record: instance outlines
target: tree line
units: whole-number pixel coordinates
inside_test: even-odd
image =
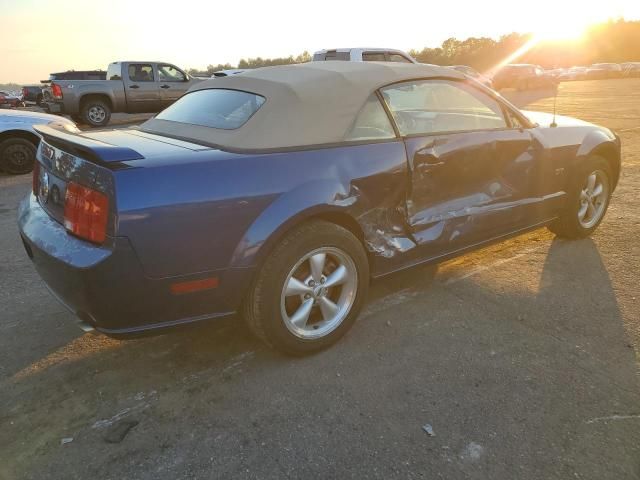
[[[580,39],[559,41],[541,41],[536,43],[527,51],[517,58],[511,63],[532,63],[548,68],[569,67],[575,65],[590,65],[594,63],[607,62],[619,63],[629,61],[640,61],[640,21],[629,21],[618,19],[591,26]],[[432,48],[414,49],[409,52],[418,62],[442,65],[469,65],[481,71],[490,70],[533,39],[533,34],[510,33],[497,39],[486,37],[471,37],[461,41],[453,37],[444,41],[440,47]],[[211,75],[216,71],[228,69],[247,69],[268,66],[302,63],[311,60],[311,55],[306,51],[299,55],[271,59],[255,58],[241,59],[237,66],[228,64],[209,65],[205,71],[192,69],[189,72],[195,75]]]

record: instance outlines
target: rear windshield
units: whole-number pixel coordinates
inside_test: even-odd
[[[249,119],[265,102],[265,98],[255,94],[243,91],[224,89],[198,90],[187,94],[156,116],[157,119],[227,130],[237,129],[246,123]]]

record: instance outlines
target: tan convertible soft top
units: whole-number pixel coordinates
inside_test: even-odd
[[[203,81],[192,87],[191,91],[206,89],[235,89],[262,95],[267,100],[244,125],[234,130],[218,129],[152,118],[140,127],[144,131],[181,137],[216,145],[228,150],[267,150],[341,142],[352,125],[356,116],[370,95],[379,88],[390,83],[418,78],[445,77],[463,79],[463,75],[452,69],[430,65],[383,62],[362,62],[332,61],[328,62],[312,62],[295,65],[260,68],[235,75]]]

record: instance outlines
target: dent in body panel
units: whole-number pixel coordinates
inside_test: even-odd
[[[411,191],[407,200],[408,223],[417,244],[425,247],[424,254],[428,256],[469,244],[477,243],[480,239],[500,235],[505,231],[527,221],[527,207],[544,201],[540,189],[541,179],[545,177],[542,147],[528,131],[510,129],[467,133],[454,133],[406,140],[412,167]]]
[[[287,154],[295,157],[299,177],[295,179],[297,186],[278,196],[251,225],[236,249],[231,264],[235,266],[253,266],[261,255],[266,255],[280,238],[293,227],[306,219],[333,213],[345,215],[357,222],[363,235],[364,245],[369,252],[376,256],[391,257],[416,245],[407,235],[404,220],[404,208],[408,179],[406,156],[403,143],[398,141],[366,145],[361,145]]]
[[[367,210],[358,216],[357,220],[362,229],[366,248],[372,253],[387,258],[393,257],[399,253],[404,253],[415,247],[416,243],[408,236],[406,222],[404,221],[405,215],[404,201],[406,193],[406,189],[398,186],[397,190],[382,199],[381,203],[375,207]]]

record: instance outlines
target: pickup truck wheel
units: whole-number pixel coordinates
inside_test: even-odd
[[[31,142],[22,138],[11,138],[0,143],[0,169],[11,174],[24,174],[29,172],[33,169],[36,153],[36,146]]]
[[[357,317],[367,293],[369,281],[368,260],[360,241],[349,231],[335,224],[323,221],[314,221],[302,225],[289,232],[281,242],[270,254],[255,279],[247,299],[244,303],[244,317],[253,333],[266,343],[286,354],[295,355],[309,354],[326,348],[338,341],[352,326]]]
[[[82,103],[81,112],[82,122],[95,127],[106,126],[109,122],[111,114],[111,110],[107,103],[99,99],[90,99]]]
[[[36,98],[36,105],[40,107],[42,107],[44,102],[43,101],[43,96],[42,94],[38,94]]]

